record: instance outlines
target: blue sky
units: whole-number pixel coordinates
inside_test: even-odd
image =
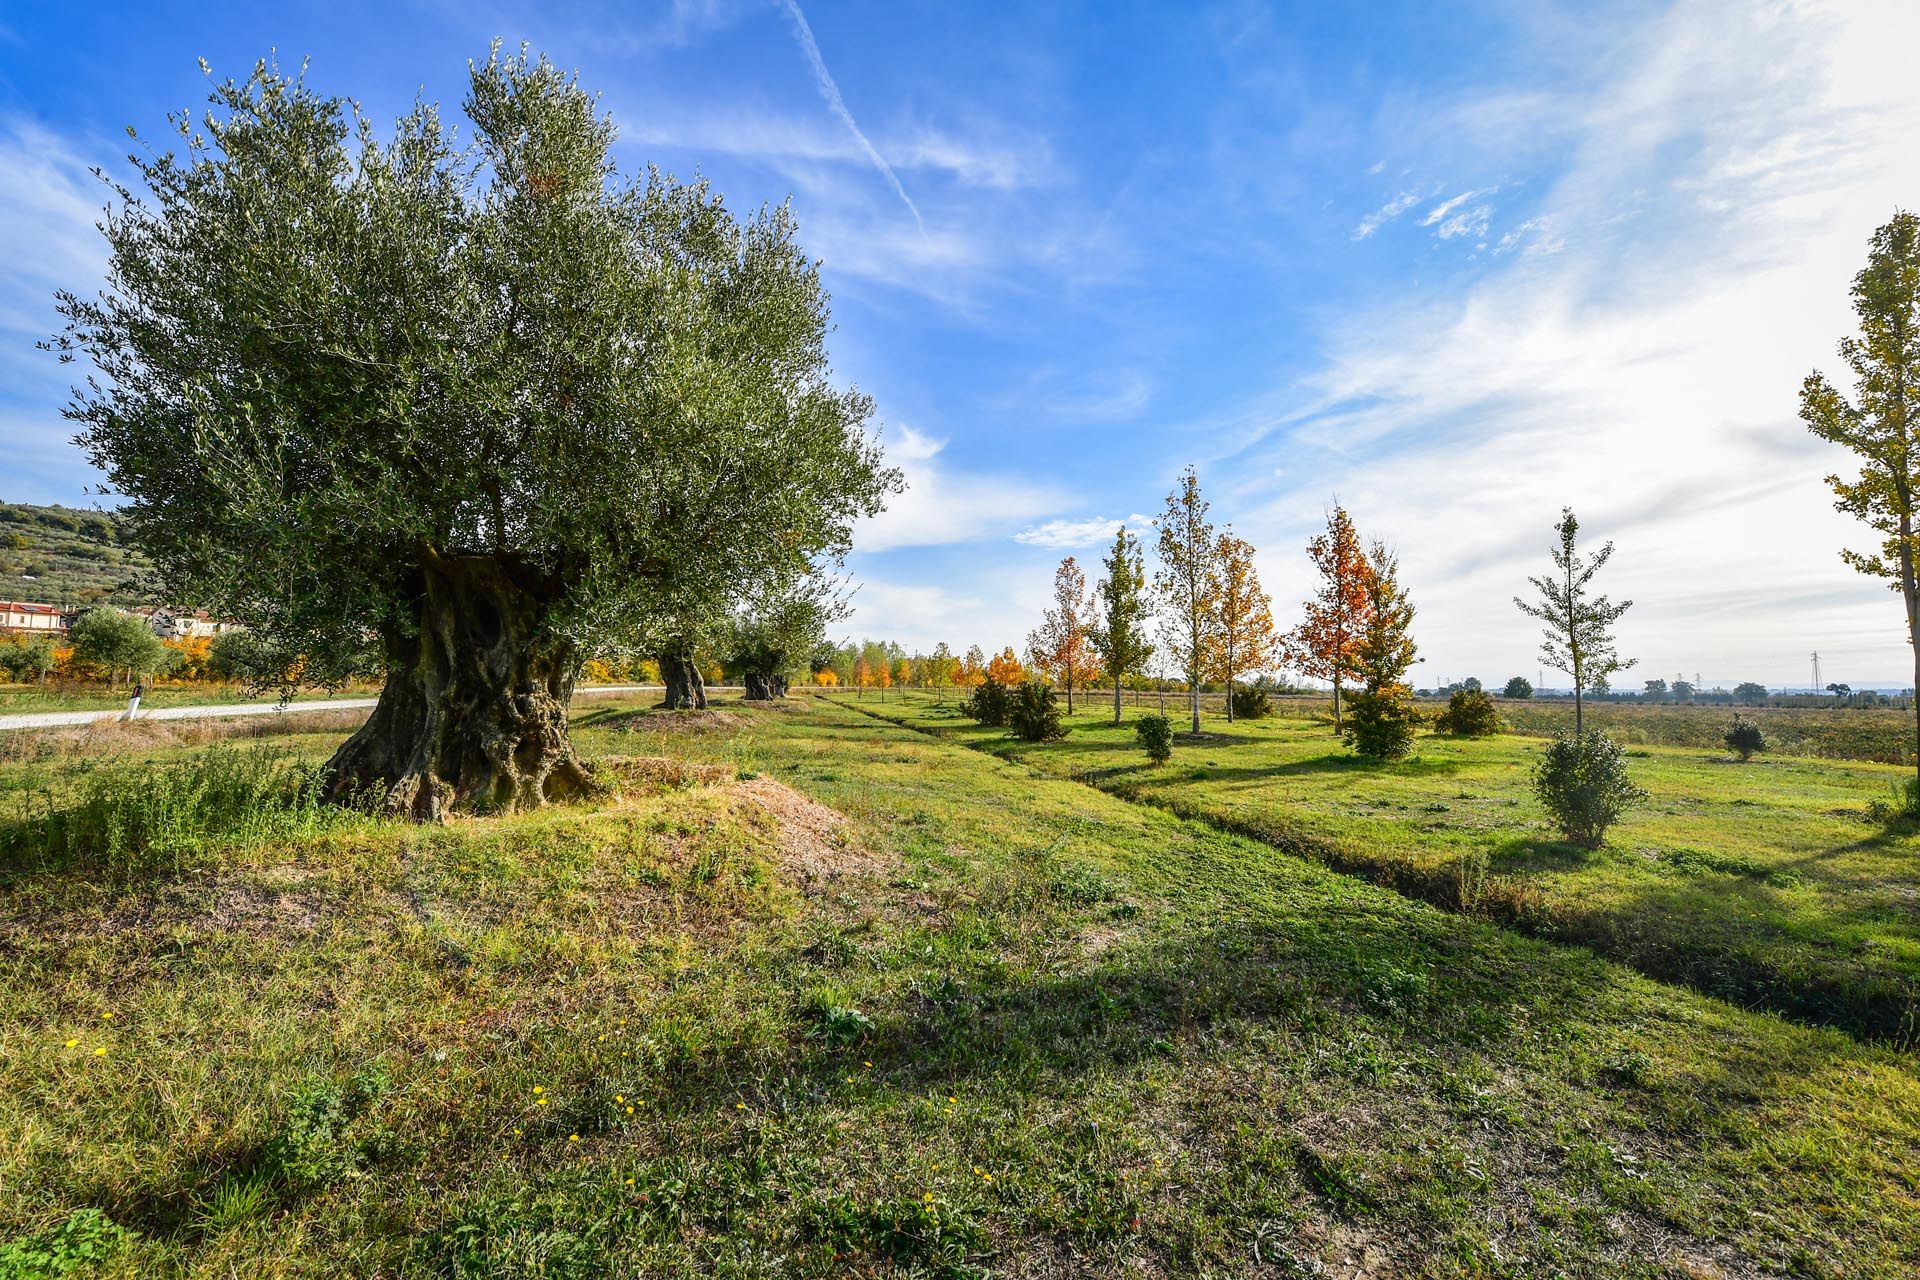
[[[236,77],[269,51],[388,121],[420,94],[457,105],[466,66],[495,37],[532,43],[597,89],[622,129],[622,162],[708,175],[738,208],[790,197],[834,295],[836,369],[877,397],[879,429],[911,490],[857,536],[858,632],[919,646],[1018,643],[1036,621],[1059,557],[1098,558],[1115,520],[1156,513],[1179,468],[1194,463],[1218,518],[1254,542],[1283,626],[1310,585],[1301,546],[1336,496],[1368,535],[1396,543],[1420,613],[1421,681],[1536,673],[1535,638],[1509,600],[1540,567],[1561,505],[1619,546],[1608,586],[1637,602],[1620,631],[1643,676],[1800,683],[1816,647],[1827,678],[1900,685],[1909,660],[1896,598],[1842,567],[1836,551],[1860,537],[1833,511],[1819,478],[1845,463],[1796,422],[1797,385],[1848,329],[1846,290],[1873,226],[1920,199],[1920,93],[1905,56],[1920,36],[1920,5],[1841,3],[1011,5],[766,3],[519,5],[477,0],[460,4],[97,6],[0,15],[0,439],[0,498],[84,503],[95,476],[65,441],[63,372],[32,343],[53,328],[50,291],[99,279],[94,165],[118,165],[128,124],[160,137],[165,114],[203,101],[197,57]]]

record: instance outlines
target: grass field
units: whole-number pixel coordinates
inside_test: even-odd
[[[1078,714],[1065,741],[1029,746],[962,718],[951,701],[910,697],[863,709],[1014,758],[1024,765],[1259,838],[1282,849],[1366,876],[1429,902],[1487,917],[1538,935],[1586,945],[1662,979],[1684,982],[1710,994],[1909,1045],[1920,1028],[1920,835],[1911,824],[1874,822],[1867,812],[1905,774],[1876,764],[1763,758],[1741,765],[1724,751],[1655,747],[1634,749],[1630,769],[1652,798],[1615,827],[1604,849],[1586,853],[1556,840],[1531,792],[1530,767],[1543,744],[1517,735],[1475,740],[1423,736],[1415,759],[1374,764],[1350,754],[1318,723],[1286,717],[1234,724],[1208,719],[1202,741],[1181,738],[1169,765],[1151,768],[1127,727],[1112,728],[1109,710]]]
[[[591,805],[421,829],[303,805],[297,781],[341,730],[182,748],[122,738],[115,753],[41,751],[0,771],[0,1214],[0,1274],[81,1274],[90,1253],[94,1275],[805,1276],[1907,1276],[1920,1266],[1920,1091],[1911,1057],[1667,987],[1604,960],[1428,906],[1239,837],[816,699],[779,709],[636,715],[631,704],[583,707],[576,732],[620,794]]]
[[[1915,718],[1911,709],[1852,707],[1741,707],[1615,703],[1588,703],[1582,721],[1607,733],[1622,743],[1719,749],[1736,713],[1759,724],[1768,739],[1769,754],[1913,765],[1915,745]],[[1573,713],[1570,699],[1502,700],[1498,702],[1500,713],[1516,733],[1541,736],[1572,729]]]

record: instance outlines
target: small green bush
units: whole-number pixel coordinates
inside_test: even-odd
[[[1458,736],[1475,737],[1490,736],[1501,732],[1505,728],[1492,698],[1481,689],[1462,689],[1454,692],[1450,697],[1447,709],[1435,721],[1437,731]]]
[[[1259,719],[1273,715],[1273,709],[1267,690],[1257,686],[1237,686],[1230,697],[1232,713],[1235,719]]]
[[[1874,821],[1891,822],[1920,817],[1920,779],[1908,777],[1893,784],[1891,789],[1892,801],[1877,799],[1869,803],[1868,814]]]
[[[973,689],[966,701],[961,706],[961,712],[984,726],[1003,727],[1007,724],[1012,701],[1011,692],[1007,686],[991,678],[987,678]]]
[[[1170,759],[1172,752],[1173,729],[1170,719],[1162,713],[1150,713],[1139,718],[1135,725],[1135,736],[1154,764],[1161,764]]]
[[[1042,680],[1027,680],[1014,693],[1005,719],[1014,736],[1028,742],[1044,742],[1066,737],[1066,732],[1060,709],[1051,686]]]
[[[1736,753],[1743,762],[1749,760],[1753,754],[1767,751],[1768,746],[1763,732],[1758,724],[1742,716],[1736,714],[1725,736],[1727,748]]]
[[[1624,753],[1616,742],[1595,730],[1578,735],[1562,734],[1549,744],[1534,771],[1535,792],[1568,842],[1590,850],[1602,845],[1606,830],[1625,810],[1645,800],[1646,792],[1632,783],[1628,776]]]
[[[1362,756],[1381,760],[1402,759],[1412,754],[1416,729],[1421,717],[1402,685],[1378,692],[1356,692],[1349,697],[1349,709],[1342,732],[1342,738],[1350,748]]]

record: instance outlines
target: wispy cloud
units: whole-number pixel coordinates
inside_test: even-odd
[[[1013,542],[1050,549],[1071,549],[1097,546],[1110,540],[1121,525],[1136,531],[1151,527],[1153,518],[1137,513],[1122,518],[1097,517],[1081,520],[1054,519],[1013,534]]]
[[[1377,209],[1363,217],[1353,230],[1352,239],[1363,240],[1373,235],[1380,227],[1393,220],[1424,198],[1419,190],[1408,190],[1400,193]]]
[[[807,59],[820,94],[830,109],[842,123],[878,172],[884,177],[894,192],[913,216],[916,225],[924,234],[925,226],[920,213],[891,166],[863,132],[845,104],[839,89],[825,64],[808,21],[796,0],[782,0],[782,5],[792,22],[796,39]]]
[[[855,530],[855,544],[864,552],[967,543],[1003,535],[1038,512],[1062,509],[1071,499],[1058,485],[1031,482],[1014,475],[970,471],[945,465],[940,456],[949,442],[900,424],[892,429],[884,445],[888,461],[902,470],[907,484],[906,491],[892,500],[885,512],[862,522]]]

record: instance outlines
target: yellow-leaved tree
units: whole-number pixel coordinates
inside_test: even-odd
[[[1234,721],[1233,696],[1236,675],[1268,672],[1282,661],[1281,645],[1273,623],[1270,598],[1261,585],[1254,561],[1255,551],[1249,543],[1235,536],[1230,525],[1217,541],[1215,610],[1217,625],[1213,635],[1207,676],[1225,681],[1228,721]]]

